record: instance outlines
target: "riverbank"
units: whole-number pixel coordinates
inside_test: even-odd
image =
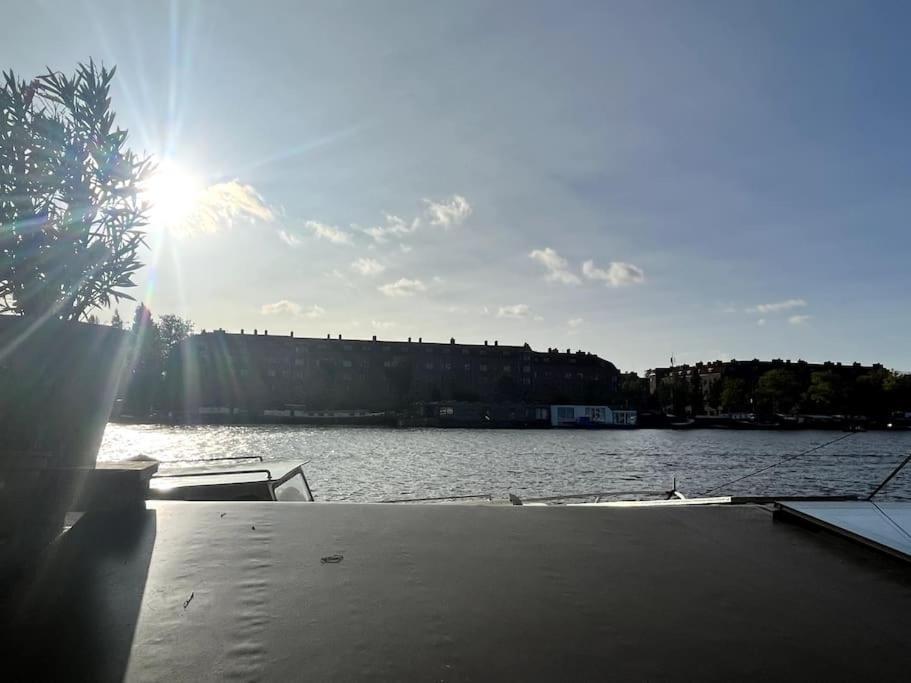
[[[570,426],[554,426],[546,419],[492,415],[482,415],[470,418],[447,416],[426,416],[394,411],[328,410],[294,414],[290,411],[238,412],[210,413],[191,416],[155,413],[145,416],[120,415],[112,416],[111,422],[119,424],[172,426],[187,425],[285,425],[312,426],[362,426],[412,428],[466,429],[555,429],[560,430],[583,429],[588,430],[619,429],[716,430],[752,431],[911,431],[911,420],[900,418],[890,420],[848,416],[811,416],[807,415],[736,418],[720,416],[697,416],[693,418],[680,418],[676,416],[644,413],[640,414],[636,424],[628,425],[587,423]]]

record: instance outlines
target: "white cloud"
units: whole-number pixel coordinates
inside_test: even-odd
[[[172,220],[168,223],[168,228],[180,237],[197,233],[214,233],[238,223],[274,223],[277,219],[276,211],[270,207],[253,187],[242,183],[236,180],[217,183],[196,191],[187,191],[192,195],[185,199],[188,209],[186,214]]]
[[[580,327],[583,323],[585,319],[581,318],[574,318],[569,320],[568,323],[569,327],[576,328]]]
[[[402,243],[399,246],[400,250],[404,253],[408,253],[412,251],[413,247],[409,245]]]
[[[747,312],[770,313],[775,313],[808,306],[804,299],[795,298],[773,303],[760,304],[754,307],[747,309]]]
[[[641,283],[645,278],[644,270],[630,263],[620,262],[609,262],[607,269],[602,269],[595,266],[591,259],[583,263],[582,270],[585,277],[591,280],[604,281],[607,285],[615,287]]]
[[[371,320],[371,325],[373,329],[380,330],[386,330],[395,327],[395,323],[391,321],[383,321]]]
[[[761,318],[757,320],[756,323],[759,326],[763,326],[766,324],[766,320],[765,318]]]
[[[811,315],[793,315],[788,318],[788,322],[793,325],[801,325],[805,323],[811,319]]]
[[[284,299],[273,303],[266,304],[261,307],[261,313],[265,315],[284,315],[301,316],[313,319],[321,317],[326,313],[325,309],[318,305],[311,306],[305,312],[299,304],[288,300]]]
[[[532,319],[536,322],[540,322],[544,321],[544,317],[540,315],[535,315]]]
[[[302,310],[300,305],[284,299],[273,303],[266,304],[261,307],[261,313],[267,315],[287,314],[294,315],[298,315]]]
[[[529,253],[529,257],[544,266],[548,272],[546,279],[549,281],[559,282],[565,284],[579,284],[580,278],[568,270],[568,262],[555,251],[552,248],[548,247],[543,249],[536,249]]]
[[[472,207],[464,196],[453,195],[449,199],[439,200],[423,199],[425,207],[423,213],[409,220],[393,214],[384,214],[384,221],[382,225],[366,228],[363,232],[370,236],[376,242],[381,243],[393,238],[401,238],[417,231],[425,225],[438,226],[448,228],[459,225],[465,221],[472,213]],[[399,245],[403,252],[411,251],[411,247],[404,245]]]
[[[324,239],[336,244],[351,244],[351,235],[337,227],[316,221],[308,220],[305,224],[305,228],[309,230],[319,239]]]
[[[389,214],[385,214],[385,221],[384,225],[367,228],[364,232],[378,242],[384,242],[391,236],[395,237],[409,234],[415,232],[420,226],[420,218],[415,218],[410,223],[397,216]]]
[[[291,233],[283,229],[278,231],[279,238],[283,241],[290,246],[295,247],[300,245],[301,241],[298,237]]]
[[[510,318],[519,319],[528,317],[530,310],[528,304],[514,304],[516,305],[502,306],[498,308],[497,317],[502,318]]]
[[[354,270],[364,276],[376,275],[381,273],[385,270],[385,266],[375,259],[369,258],[359,258],[350,264],[351,269]]]
[[[385,295],[392,297],[398,297],[411,296],[417,293],[426,291],[426,287],[421,281],[416,279],[401,278],[395,282],[384,284],[377,289]]]
[[[435,201],[428,199],[423,200],[426,206],[425,213],[431,225],[437,225],[447,228],[459,225],[472,214],[472,208],[464,196],[454,195],[448,199],[440,201]]]

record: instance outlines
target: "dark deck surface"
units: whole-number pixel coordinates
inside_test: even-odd
[[[906,680],[911,629],[911,577],[906,564],[826,533],[774,521],[767,510],[752,506],[646,509],[157,502],[136,517],[88,515],[60,540],[43,565],[3,608],[2,643],[32,678],[175,681],[232,678],[243,680],[714,680]],[[320,561],[334,554],[344,556],[338,563]]]

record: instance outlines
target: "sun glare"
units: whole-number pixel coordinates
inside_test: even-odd
[[[151,206],[150,215],[152,228],[182,229],[195,211],[203,188],[199,179],[185,169],[173,162],[165,160],[160,162],[156,170],[146,182],[144,196]]]

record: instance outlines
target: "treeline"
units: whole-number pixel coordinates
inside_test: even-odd
[[[659,384],[652,407],[668,409],[675,415],[701,415],[711,410],[723,413],[752,412],[763,414],[805,414],[862,416],[870,418],[884,418],[899,413],[911,412],[911,375],[899,373],[883,368],[852,376],[832,370],[815,371],[803,378],[797,373],[787,368],[776,368],[764,372],[754,384],[741,377],[729,376],[714,380],[706,388],[699,375],[694,373],[688,378],[673,378]]]
[[[178,345],[193,333],[195,327],[191,321],[174,314],[160,315],[156,321],[149,308],[140,303],[135,309],[130,330],[128,359],[120,385],[118,394],[122,402],[121,412],[138,417],[144,417],[157,410],[166,409],[170,403],[173,387],[168,375],[172,357]],[[109,324],[115,328],[124,329],[124,323],[116,309]]]

